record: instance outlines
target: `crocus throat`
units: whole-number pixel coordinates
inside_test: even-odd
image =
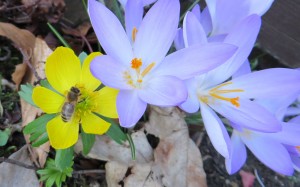
[[[218,99],[223,100],[229,102],[233,105],[237,107],[241,106],[240,105],[239,101],[239,97],[235,97],[231,98],[232,97],[226,97],[223,95],[222,94],[238,92],[242,92],[245,90],[239,89],[231,89],[227,90],[219,89],[227,85],[232,84],[232,82],[227,82],[222,84],[221,84],[211,89],[208,94],[214,99]],[[203,102],[207,103],[209,102],[209,98],[206,96],[201,96],[200,98]]]
[[[135,70],[132,72],[135,72],[135,75],[133,75],[132,76],[131,71],[125,71],[124,73],[124,77],[127,83],[128,84],[135,88],[141,88],[143,80],[143,79],[151,70],[155,65],[155,63],[153,62],[150,64],[142,71],[141,70],[142,64],[143,66],[142,59],[140,58],[133,58],[131,62],[131,66],[132,70]]]

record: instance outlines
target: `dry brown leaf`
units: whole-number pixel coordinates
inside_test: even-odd
[[[0,179],[1,187],[20,187],[18,186],[26,187],[30,187],[39,186],[39,182],[34,170],[24,168],[17,165],[4,162],[0,164]],[[16,160],[25,164],[30,165],[32,164],[30,160],[26,146],[24,146],[19,150],[11,155],[9,158],[15,160]]]
[[[111,161],[115,161],[128,166],[132,166],[136,164],[137,163],[147,163],[153,160],[153,151],[147,140],[146,136],[145,135],[142,131],[139,131],[132,134],[132,138],[135,145],[136,151],[136,160],[133,161],[131,156],[131,152],[128,142],[123,145],[118,144],[113,140],[107,136],[97,136],[96,139],[95,143],[93,147],[87,157],[100,160]],[[79,153],[82,149],[82,145],[81,141],[77,141],[79,142],[75,145],[75,152]]]
[[[0,35],[5,37],[11,40],[15,45],[22,53],[26,53],[28,56],[24,58],[28,58],[31,54],[34,49],[35,45],[36,38],[35,37],[32,33],[27,30],[17,28],[17,27],[9,23],[6,23],[0,22]],[[27,65],[23,63],[16,66],[16,69],[12,76],[13,81],[16,83],[16,87],[18,88],[20,83],[22,82],[23,78],[27,73],[28,75],[28,70]]]
[[[15,44],[17,48],[21,48],[23,50],[27,52],[31,52],[34,48],[35,42],[35,36],[30,32],[28,30],[20,29],[13,25],[14,24],[0,22],[0,35],[5,37],[11,40]]]
[[[106,136],[97,137],[95,144],[88,156],[95,159],[104,160],[108,161],[106,165],[106,178],[109,187],[119,187],[121,183],[126,187],[139,186],[143,186],[150,187],[155,186],[159,187],[163,186],[170,187],[206,187],[206,176],[203,167],[200,151],[193,141],[189,137],[188,129],[184,119],[184,115],[177,108],[167,108],[151,107],[151,111],[149,117],[149,121],[145,125],[146,131],[160,138],[160,142],[155,150],[152,150],[144,134],[144,128],[132,134],[133,141],[135,145],[137,153],[137,161],[131,161],[130,149],[128,145],[119,145]],[[75,152],[82,150],[82,146],[80,143],[75,146]]]
[[[38,38],[36,38],[35,43],[35,47],[33,51],[32,56],[30,59],[30,62],[33,67],[40,78],[45,78],[44,67],[44,62],[48,56],[52,53],[52,51],[42,39]],[[46,161],[50,147],[49,143],[46,143],[36,148],[30,148],[30,151],[32,158],[36,165],[43,167]],[[22,126],[24,127],[42,113],[42,111],[34,107],[22,100],[21,99],[22,117]],[[32,71],[30,71],[27,75],[23,77],[23,82],[28,82],[32,84],[33,83],[37,80]],[[29,136],[25,135],[26,142],[29,143]]]
[[[62,28],[62,31],[66,34],[67,34],[78,37],[85,36],[86,36],[86,35],[91,27],[91,26],[90,22],[84,22],[81,24],[76,28],[75,29],[71,28]]]
[[[157,147],[154,151],[154,163],[153,170],[156,175],[161,177],[162,182],[164,186],[181,187],[183,186],[188,187],[202,187],[206,186],[206,175],[203,169],[203,165],[200,152],[198,148],[195,144],[189,137],[187,125],[184,119],[184,115],[176,108],[167,108],[151,107],[151,112],[149,116],[149,122],[145,124],[146,131],[160,138],[160,141]]]
[[[27,71],[28,66],[26,65],[28,64],[23,63],[21,64],[16,65],[15,70],[12,75],[12,79],[15,84],[16,84],[16,88],[19,88],[19,86],[22,82],[23,78],[25,75]]]

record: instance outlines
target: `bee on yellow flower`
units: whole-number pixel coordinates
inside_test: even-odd
[[[118,118],[116,107],[116,99],[118,92],[116,89],[105,87],[99,90],[97,89],[102,83],[92,75],[89,68],[91,60],[95,57],[101,55],[101,53],[93,53],[86,57],[86,58],[81,66],[80,60],[71,49],[63,47],[58,47],[48,58],[46,61],[45,68],[46,78],[55,91],[41,86],[34,87],[32,98],[35,104],[44,112],[50,114],[56,114],[58,115],[47,123],[47,131],[51,146],[57,149],[63,149],[68,148],[77,143],[79,131],[79,125],[81,125],[84,132],[92,134],[103,134],[109,129],[110,124],[99,117],[94,113],[96,113],[109,118]]]

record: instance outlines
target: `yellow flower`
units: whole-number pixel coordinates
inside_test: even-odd
[[[47,123],[47,131],[51,146],[57,149],[65,149],[75,144],[78,139],[79,127],[80,123],[84,132],[94,134],[104,134],[109,128],[111,125],[94,114],[94,112],[110,118],[118,118],[116,107],[116,98],[118,91],[112,88],[106,87],[103,88],[98,91],[95,90],[100,86],[101,82],[92,75],[89,68],[91,60],[96,56],[101,55],[101,53],[93,53],[88,56],[81,65],[79,58],[74,53],[71,49],[63,47],[58,47],[48,58],[46,62],[45,69],[46,76],[50,85],[58,92],[55,92],[47,88],[39,86],[34,88],[32,97],[35,104],[39,107],[47,114],[58,113],[58,115]]]

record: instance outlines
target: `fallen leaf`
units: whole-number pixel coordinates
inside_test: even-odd
[[[156,176],[161,176],[161,179],[164,186],[181,187],[183,186],[188,187],[206,187],[206,175],[203,169],[203,165],[200,152],[198,148],[192,140],[190,139],[187,125],[184,119],[184,115],[176,108],[167,108],[151,107],[151,111],[149,117],[149,122],[145,124],[146,131],[160,138],[160,141],[157,147],[154,151],[154,163],[153,170]]]
[[[90,158],[107,161],[106,166],[106,179],[109,187],[119,187],[145,186],[150,187],[155,186],[160,187],[164,186],[181,187],[206,187],[206,175],[203,169],[201,155],[199,149],[189,137],[187,125],[184,120],[184,115],[176,108],[167,108],[151,107],[150,111],[149,120],[145,125],[145,129],[141,129],[133,133],[132,137],[136,150],[136,160],[132,161],[129,144],[120,145],[116,143],[107,136],[98,136],[91,151],[87,156]],[[160,139],[159,143],[155,150],[151,148],[144,132],[146,128],[146,132],[154,135]],[[75,146],[75,152],[79,153],[82,149],[82,144],[80,140]]]
[[[242,181],[243,187],[252,187],[254,183],[255,179],[255,177],[251,172],[247,172],[243,170],[242,169],[239,173],[242,179]]]
[[[41,79],[45,78],[44,66],[44,62],[48,56],[52,53],[52,51],[42,39],[38,38],[36,38],[35,43],[35,47],[33,51],[32,56],[30,59],[30,62],[36,73]],[[46,143],[36,148],[29,147],[29,151],[30,151],[33,162],[37,165],[41,167],[43,167],[46,161],[47,156],[50,149],[50,143]],[[34,120],[35,120],[35,118],[41,115],[42,111],[38,109],[27,103],[21,99],[22,122],[22,124],[23,128],[24,127],[29,123]],[[32,84],[37,81],[38,81],[36,77],[32,71],[31,71],[23,77],[22,82],[28,82]],[[25,135],[25,139],[28,144],[29,142],[29,135]]]
[[[35,41],[35,37],[32,33],[27,30],[23,29],[20,29],[13,25],[14,24],[0,22],[0,35],[5,37],[11,40],[16,46],[16,47],[28,52],[32,51],[34,49]]]
[[[115,161],[128,166],[132,166],[138,163],[147,163],[153,160],[153,151],[147,140],[147,139],[143,131],[139,131],[132,134],[132,138],[135,145],[136,153],[136,160],[132,160],[130,147],[128,142],[123,145],[117,143],[106,135],[102,136],[96,136],[95,144],[92,148],[87,157],[100,160],[109,161]],[[82,150],[82,142],[78,140],[78,142],[75,146],[75,152],[80,153]]]
[[[85,36],[86,36],[86,35],[91,27],[91,26],[90,22],[84,22],[81,24],[76,28],[75,29],[71,28],[62,28],[62,31],[66,34],[67,34],[78,37]]]
[[[25,168],[14,164],[4,162],[0,164],[0,175],[1,187],[19,187],[17,186],[28,187],[39,186],[39,182],[34,170]],[[19,150],[11,155],[9,158],[15,160],[24,164],[30,165],[32,164],[29,157],[26,145]]]
[[[23,63],[21,64],[16,65],[15,70],[12,75],[12,79],[14,83],[15,83],[17,88],[19,88],[19,87],[22,82],[23,78],[25,75],[27,71],[27,66],[28,68],[27,64]]]

